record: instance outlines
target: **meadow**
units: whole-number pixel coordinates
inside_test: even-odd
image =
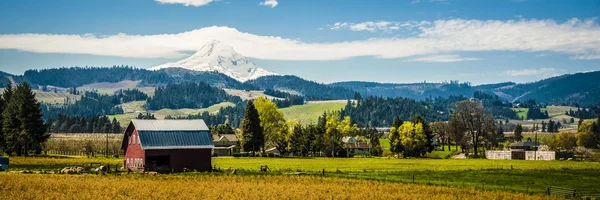
[[[255,176],[171,175],[146,176],[138,175],[77,175],[17,174],[0,173],[0,193],[15,199],[176,199],[552,199],[556,198],[540,194],[534,195],[497,191],[489,191],[472,188],[459,188],[411,184],[394,183],[382,181],[357,180],[309,176]]]
[[[597,191],[597,186],[600,182],[600,163],[596,162],[500,160],[468,159],[407,159],[385,158],[242,158],[220,157],[212,159],[212,163],[217,172],[210,175],[230,175],[235,170],[237,175],[242,176],[268,175],[275,176],[283,176],[297,172],[307,173],[311,176],[322,176],[325,169],[325,177],[340,178],[354,180],[371,180],[398,183],[412,183],[426,185],[448,186],[459,188],[474,188],[486,190],[508,191],[532,194],[540,194],[545,192],[549,186],[558,186],[575,189],[581,191]],[[116,158],[67,158],[11,157],[11,171],[54,172],[65,167],[78,166],[89,166],[91,162],[104,165],[109,164],[113,170],[115,165],[122,166],[123,160]],[[267,165],[271,171],[265,172],[259,171],[260,165]],[[171,176],[192,175],[198,173],[186,173]]]
[[[303,105],[292,106],[287,108],[280,109],[283,113],[286,120],[295,120],[304,124],[316,124],[319,117],[322,116],[324,111],[335,111],[339,110],[345,106],[347,102],[335,101],[318,101],[320,102],[310,103]]]

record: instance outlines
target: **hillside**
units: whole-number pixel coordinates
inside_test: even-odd
[[[423,83],[403,84],[364,82],[355,81],[351,82],[339,82],[328,85],[342,87],[359,92],[364,96],[397,97],[402,97],[420,100],[432,97],[447,97],[451,95],[462,95],[468,97],[472,97],[474,91],[481,91],[494,94],[506,101],[522,101],[531,99],[535,99],[537,102],[558,105],[564,104],[569,105],[587,106],[600,103],[599,95],[600,97],[600,71],[583,73],[568,74],[550,78],[534,82],[518,84],[510,82],[472,86],[470,83],[460,83],[455,81],[440,83]]]
[[[259,78],[255,80],[248,81],[247,83],[251,84],[262,90],[270,89],[277,90],[291,90],[303,95],[310,100],[325,100],[348,99],[352,98],[354,94],[353,90],[341,87],[322,84],[313,81],[309,81],[295,76],[291,76],[267,76]]]
[[[323,101],[310,103],[303,105],[293,106],[286,108],[280,109],[283,113],[286,120],[295,120],[305,124],[317,123],[318,118],[326,111],[338,111],[346,105],[346,101],[338,101],[335,100],[331,101]]]

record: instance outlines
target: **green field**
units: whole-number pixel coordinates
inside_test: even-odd
[[[566,115],[565,116],[565,112],[570,110],[570,109],[574,110],[574,111],[578,109],[577,107],[563,106],[547,106],[546,108],[542,108],[541,111],[547,111],[550,118],[554,119],[552,120],[556,120],[569,119],[573,117]],[[526,118],[527,116],[528,108],[512,108],[516,113],[517,111],[517,116],[520,118]]]
[[[293,106],[286,108],[280,109],[284,115],[287,120],[295,120],[300,122],[304,124],[316,123],[319,117],[322,116],[323,112],[328,111],[335,111],[339,110],[344,107],[347,103],[338,101],[328,102],[324,101],[319,103],[311,103],[303,105]]]
[[[260,174],[259,169],[261,165],[267,165],[270,169],[269,175],[281,175],[293,172],[308,172],[313,175],[321,175],[324,169],[326,177],[338,177],[352,179],[367,179],[385,181],[459,187],[470,187],[488,190],[500,190],[535,193],[543,193],[550,186],[557,186],[576,189],[580,191],[597,190],[597,186],[600,182],[600,162],[552,161],[495,160],[473,159],[407,159],[385,158],[243,158],[219,157],[211,160],[215,168],[230,171],[236,169],[238,175],[255,175]],[[114,165],[122,165],[122,159],[55,158],[33,158],[11,157],[11,171],[30,170],[34,171],[38,170],[53,171],[69,166],[88,166],[93,162]]]
[[[482,187],[489,189],[543,193],[548,186],[557,186],[573,188],[584,190],[594,190],[600,182],[600,163],[584,162],[544,161],[537,161],[465,159],[461,160],[451,159],[442,160],[428,159],[363,158],[322,158],[294,159],[284,158],[280,159],[256,158],[213,158],[213,164],[223,169],[231,168],[251,170],[258,170],[260,165],[267,165],[274,171],[305,171],[319,174],[323,169],[332,176],[338,177],[371,179],[413,183],[413,174],[415,183],[440,185]]]

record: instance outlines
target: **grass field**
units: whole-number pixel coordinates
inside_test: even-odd
[[[280,109],[284,115],[287,120],[295,120],[300,122],[304,124],[317,123],[318,117],[322,115],[326,111],[335,111],[339,110],[345,106],[346,102],[335,101],[331,102],[323,101],[319,103],[310,103],[303,105],[293,106],[286,108]]]
[[[111,95],[115,93],[116,91],[120,90],[133,89],[137,89],[144,93],[145,93],[151,96],[154,95],[154,87],[138,87],[138,86],[141,81],[124,80],[124,81],[113,83],[104,82],[96,83],[89,84],[78,87],[79,90],[90,91],[98,91],[98,93]]]
[[[74,95],[67,93],[63,93],[45,92],[38,90],[33,90],[36,95],[36,99],[40,102],[47,104],[64,104],[66,98],[68,98],[73,102],[80,99],[82,97],[79,95]]]
[[[308,172],[315,176],[320,176],[324,168],[327,177],[333,177],[349,179],[364,179],[405,183],[410,183],[457,187],[471,187],[489,190],[498,190],[528,193],[543,193],[550,186],[557,186],[571,188],[583,191],[597,190],[597,186],[600,182],[600,162],[550,161],[536,161],[465,159],[406,159],[384,158],[241,158],[221,157],[213,159],[212,164],[219,169],[228,170],[225,174],[230,174],[232,169],[236,169],[238,175],[246,176],[262,174],[259,170],[259,165],[268,165],[271,171],[265,174],[276,176],[282,176],[291,172]],[[11,170],[53,171],[71,166],[89,166],[91,162],[122,166],[122,159],[58,158],[33,158],[11,157]]]
[[[81,176],[65,175],[31,174],[12,174],[0,173],[0,193],[15,199],[554,199],[550,196],[494,191],[478,190],[474,188],[459,188],[385,182],[366,180],[357,180],[308,176],[225,176],[193,175],[181,176],[175,175],[145,176],[133,175],[111,176],[85,175]]]

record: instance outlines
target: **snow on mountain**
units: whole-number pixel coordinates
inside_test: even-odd
[[[201,49],[191,56],[185,59],[175,62],[168,63],[150,68],[148,70],[158,70],[166,68],[182,68],[194,71],[205,71],[222,73],[235,79],[241,82],[256,79],[263,76],[278,75],[278,74],[270,72],[262,68],[257,67],[252,61],[252,60],[236,52],[231,46],[223,44],[217,40],[213,40],[202,47]]]

